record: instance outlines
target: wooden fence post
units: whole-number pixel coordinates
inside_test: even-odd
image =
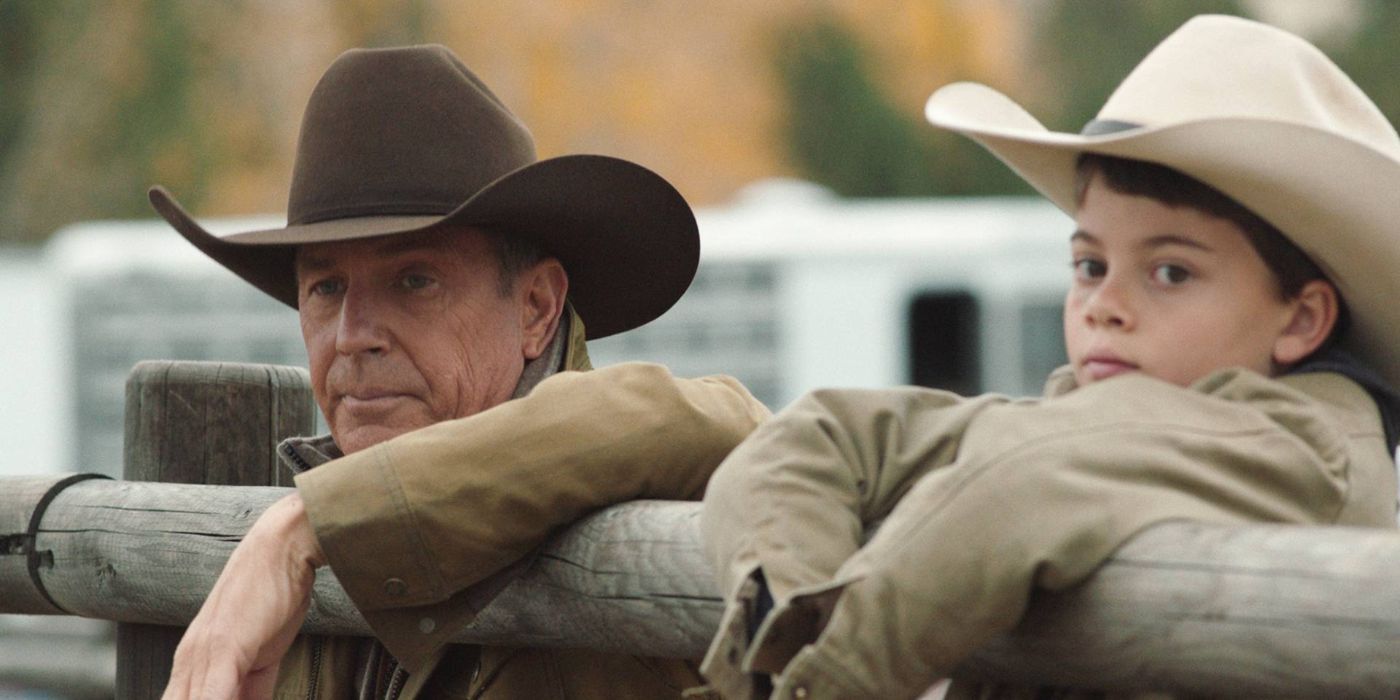
[[[280,467],[274,448],[285,437],[311,434],[316,423],[308,373],[301,368],[227,363],[154,361],[138,363],[131,371],[126,386],[125,431],[123,475],[126,480],[215,485],[291,486],[289,475]],[[159,697],[168,679],[172,656],[184,628],[122,623],[117,628],[116,697],[138,699]]]

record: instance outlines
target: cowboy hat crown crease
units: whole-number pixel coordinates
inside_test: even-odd
[[[537,160],[529,130],[500,103],[499,99],[444,47],[435,46],[351,50],[340,56],[315,87],[304,116],[288,205],[288,222],[293,225],[358,216],[406,214],[446,214],[499,177]],[[432,108],[425,108],[425,95],[432,95]]]

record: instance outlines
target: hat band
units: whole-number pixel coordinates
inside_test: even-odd
[[[1118,120],[1100,119],[1092,119],[1080,130],[1080,135],[1085,136],[1100,136],[1124,131],[1134,129],[1141,128],[1143,125],[1136,123]]]
[[[339,219],[378,216],[445,216],[454,210],[454,206],[439,202],[430,202],[377,203],[327,208],[311,212],[301,213],[294,217],[289,217],[289,225],[304,225]]]

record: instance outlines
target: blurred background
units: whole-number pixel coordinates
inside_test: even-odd
[[[1195,13],[1219,12],[1263,19],[1301,34],[1325,50],[1392,118],[1400,112],[1400,83],[1393,78],[1400,3],[1384,0],[712,0],[696,3],[631,0],[517,0],[507,3],[426,0],[0,1],[0,323],[11,339],[0,350],[0,438],[9,453],[0,475],[71,471],[121,472],[123,381],[139,359],[206,359],[304,364],[294,315],[204,259],[152,215],[145,189],[162,183],[218,231],[281,224],[301,110],[321,71],[345,48],[431,42],[450,46],[533,131],[541,157],[593,151],[635,160],[667,176],[698,209],[704,249],[700,273],[689,295],[656,324],[592,345],[596,364],[646,358],[668,363],[677,374],[734,373],[775,410],[813,386],[917,383],[965,392],[1035,393],[1044,374],[1062,360],[1059,304],[1067,274],[1069,222],[975,144],[925,125],[922,105],[934,88],[957,79],[984,82],[1012,96],[1053,130],[1077,131],[1148,48]],[[103,624],[0,616],[0,697],[104,697],[110,694],[110,630]]]

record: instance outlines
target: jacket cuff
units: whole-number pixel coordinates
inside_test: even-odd
[[[759,567],[755,566],[744,578],[725,609],[717,632],[701,665],[701,673],[723,697],[744,700],[768,697],[769,679],[797,671],[796,678],[807,685],[812,683],[802,680],[814,674],[795,665],[800,657],[811,656],[814,644],[821,634],[832,609],[846,587],[860,576],[849,576],[797,590],[789,600],[779,602],[759,623],[758,629],[750,638],[762,586]],[[818,679],[817,687],[843,687]],[[790,697],[774,690],[772,698]],[[783,686],[795,690],[797,686],[789,683]],[[841,697],[839,692],[830,697]]]
[[[843,667],[842,659],[828,654],[826,648],[820,645],[807,645],[794,657],[783,674],[776,677],[772,698],[800,698],[806,700],[847,700],[884,697],[879,693],[873,693],[848,684],[849,670]]]
[[[756,603],[759,587],[754,574],[750,574],[740,585],[724,611],[716,634],[701,664],[700,671],[713,688],[723,697],[732,700],[752,700],[760,696],[756,689],[755,679],[743,669],[742,662],[747,653],[751,611]]]
[[[442,601],[447,586],[427,552],[395,472],[381,444],[333,461],[294,477],[311,524],[329,564],[349,597],[361,612],[421,605]]]
[[[764,620],[754,635],[749,649],[742,662],[742,670],[777,675],[783,673],[789,663],[801,649],[817,640],[830,617],[831,613],[847,582],[821,584],[798,593],[788,600],[777,604]]]

